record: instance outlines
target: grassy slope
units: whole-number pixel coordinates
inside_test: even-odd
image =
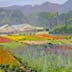
[[[15,54],[17,57],[21,59],[21,61],[25,63],[30,67],[35,70],[37,70],[37,72],[71,72],[72,68],[72,63],[71,58],[72,60],[71,55],[72,53],[69,51],[66,52],[66,50],[64,50],[64,53],[62,49],[61,48],[61,52],[63,52],[63,53],[58,54],[55,52],[56,53],[51,52],[53,53],[46,53],[48,52],[42,49],[46,49],[42,46],[41,47],[39,46],[40,47],[36,46],[38,47],[34,46],[29,46],[24,49],[24,47],[22,51],[20,49],[20,54],[19,52]]]
[[[19,48],[23,46],[21,43],[17,42],[13,41],[15,42],[5,43],[0,43],[1,46],[2,44],[3,48],[8,49],[13,48],[11,49],[15,48]]]
[[[50,29],[49,33],[54,34],[62,34],[66,35],[64,34],[71,35],[72,35],[72,25],[68,25],[68,23],[66,27],[66,25],[59,25],[55,27],[54,27],[51,29]]]

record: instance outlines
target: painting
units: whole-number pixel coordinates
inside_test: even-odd
[[[72,72],[72,0],[0,0],[0,72]]]

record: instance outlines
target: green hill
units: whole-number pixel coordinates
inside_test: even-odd
[[[68,26],[64,25],[59,25],[53,28],[48,32],[51,34],[57,34],[55,35],[59,34],[72,35],[72,25],[66,25]]]

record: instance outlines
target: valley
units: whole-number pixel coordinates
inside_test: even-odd
[[[55,2],[53,3],[49,2],[54,0],[38,0],[40,1],[32,0],[13,0],[0,0],[0,72],[72,72],[72,0],[68,0],[64,3],[62,4],[58,4],[63,1],[55,0]],[[42,2],[44,3],[39,3]],[[59,3],[54,3],[57,2]],[[30,2],[30,6],[29,4]]]

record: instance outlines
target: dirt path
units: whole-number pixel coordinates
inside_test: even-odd
[[[48,43],[48,40],[42,41],[31,41],[27,40],[25,41],[21,41],[21,43],[30,44],[30,45],[35,44],[33,45],[40,44],[44,44]]]

